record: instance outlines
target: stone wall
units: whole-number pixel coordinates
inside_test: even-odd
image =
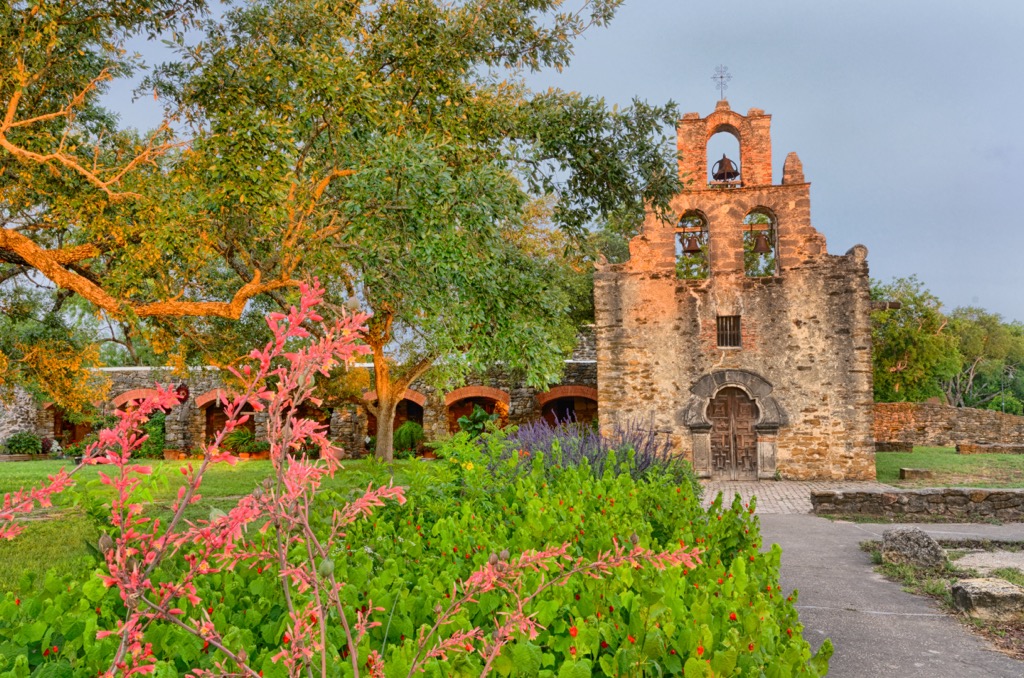
[[[856,246],[843,256],[828,255],[824,236],[811,226],[809,190],[794,154],[786,161],[790,181],[773,187],[758,148],[771,143],[764,137],[752,144],[740,138],[741,154],[746,147],[744,188],[707,188],[702,185],[702,164],[691,157],[705,154],[704,139],[727,119],[744,118],[758,135],[766,135],[769,117],[755,111],[746,117],[730,114],[722,102],[703,127],[688,115],[681,123],[680,142],[684,165],[696,174],[697,190],[686,190],[673,200],[670,220],[648,215],[641,233],[631,241],[629,262],[599,265],[595,277],[595,295],[599,405],[602,427],[622,418],[650,419],[705,476],[712,474],[706,410],[715,390],[731,385],[749,393],[762,415],[757,436],[758,477],[770,477],[777,471],[783,478],[867,479],[874,478],[869,281],[865,247]],[[744,275],[744,217],[755,210],[770,214],[777,227],[779,275],[756,278]],[[676,220],[687,214],[698,214],[707,222],[710,276],[704,280],[679,279],[676,274]],[[722,348],[717,346],[716,316],[741,316],[741,348]],[[695,391],[710,383],[708,393]],[[745,129],[736,119],[734,129]]]
[[[919,519],[926,516],[948,517],[975,520],[997,520],[1013,522],[1024,520],[1024,490],[953,488],[938,489],[881,491],[811,492],[812,511],[817,514],[835,514],[866,515],[904,519]]]
[[[969,408],[960,408],[934,403],[876,403],[874,407],[874,440],[884,443],[907,443],[920,446],[938,446],[951,447],[961,443],[985,443],[1024,444],[1024,417],[994,411]]]
[[[970,455],[979,454],[1024,454],[1024,445],[994,444],[980,444],[962,443],[956,445],[956,450],[958,454]]]
[[[9,401],[0,402],[0,446],[13,434],[25,432],[33,432],[36,427],[37,415],[35,401],[29,393],[20,388],[15,388]]]

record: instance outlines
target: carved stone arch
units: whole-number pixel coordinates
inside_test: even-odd
[[[698,379],[690,389],[691,395],[684,410],[684,422],[693,436],[694,468],[701,477],[711,477],[711,432],[712,424],[707,417],[707,411],[712,399],[721,390],[728,387],[738,388],[747,394],[754,402],[758,410],[758,417],[753,428],[757,433],[758,461],[758,478],[771,478],[775,474],[777,450],[777,431],[788,423],[787,414],[772,394],[773,385],[760,375],[746,370],[732,369],[712,372]]]

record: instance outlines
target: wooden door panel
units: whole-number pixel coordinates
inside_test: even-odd
[[[740,388],[730,387],[721,390],[709,404],[707,416],[712,425],[711,438],[712,474],[715,478],[736,480],[745,479],[757,479],[757,439],[754,427],[758,414],[756,405]]]

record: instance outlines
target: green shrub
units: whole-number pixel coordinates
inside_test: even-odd
[[[482,435],[485,431],[488,424],[498,420],[498,414],[489,414],[481,407],[475,403],[472,412],[468,415],[462,416],[457,420],[457,424],[462,432],[468,433],[472,437],[476,437]]]
[[[166,414],[162,412],[156,412],[142,428],[148,437],[135,456],[141,458],[162,458],[165,446],[166,438]]]
[[[394,448],[396,452],[407,451],[415,451],[423,441],[424,437],[423,427],[416,422],[407,420],[394,431]]]
[[[236,453],[255,454],[266,452],[270,450],[270,444],[265,440],[257,439],[255,432],[247,428],[236,428],[224,436],[222,443],[223,447]]]
[[[21,432],[11,435],[4,444],[4,449],[5,453],[13,455],[34,455],[41,454],[42,450],[42,441],[40,437],[30,432]]]

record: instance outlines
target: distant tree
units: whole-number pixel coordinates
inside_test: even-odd
[[[902,304],[899,310],[872,311],[873,364],[875,400],[879,402],[920,401],[943,395],[942,384],[956,374],[960,361],[956,340],[949,327],[949,321],[943,313],[941,302],[914,276],[907,278],[898,278],[889,283],[872,281],[871,296],[875,301],[898,301]]]
[[[943,389],[950,404],[961,407],[990,407],[1002,396],[1004,405],[1015,381],[1015,376],[1024,362],[1024,334],[1020,325],[1006,323],[999,314],[989,312],[976,307],[956,308],[949,316],[949,330],[955,340],[960,360],[958,370],[942,382]]]

